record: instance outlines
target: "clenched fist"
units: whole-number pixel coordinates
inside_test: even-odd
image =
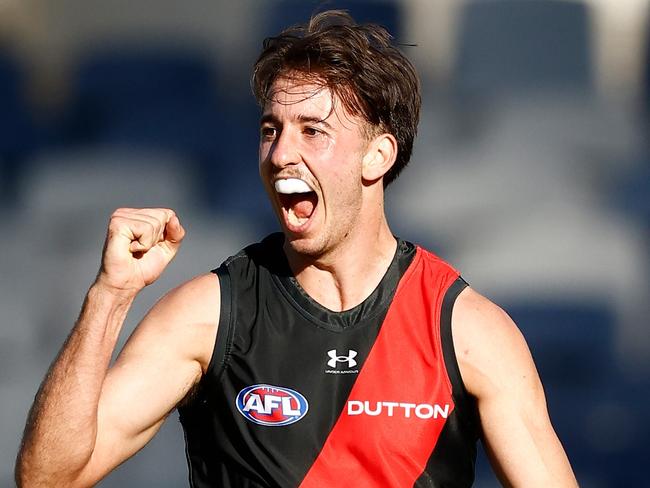
[[[110,219],[103,254],[101,267],[96,281],[116,293],[133,296],[143,288],[156,280],[175,255],[185,234],[185,232],[173,210],[161,208],[147,208],[143,209],[121,208],[113,213]]]

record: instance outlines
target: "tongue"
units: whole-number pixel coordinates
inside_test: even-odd
[[[309,218],[312,214],[316,205],[317,197],[315,193],[311,192],[312,193],[293,194],[291,200],[291,208],[295,216],[299,218]]]
[[[314,209],[314,203],[309,200],[300,200],[294,204],[292,208],[295,215],[299,218],[306,218],[310,217]]]

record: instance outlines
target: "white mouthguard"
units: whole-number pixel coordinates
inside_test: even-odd
[[[289,178],[287,179],[281,179],[275,181],[275,188],[278,193],[284,194],[305,193],[313,191],[303,180],[295,178]]]

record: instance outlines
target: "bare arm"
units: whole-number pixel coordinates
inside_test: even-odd
[[[185,232],[172,211],[162,209],[117,210],[111,219],[100,272],[86,298],[79,319],[43,382],[30,413],[16,467],[16,480],[19,486],[90,486],[146,443],[158,429],[166,416],[199,378],[209,359],[210,336],[215,334],[218,314],[218,282],[214,276],[200,277],[173,291],[155,306],[135,331],[113,367],[109,370],[110,359],[126,314],[135,296],[142,288],[157,279],[176,252]],[[216,296],[210,295],[211,310],[194,305],[216,290]],[[216,313],[213,321],[204,318]]]
[[[484,442],[494,469],[504,486],[527,487],[576,487],[577,483],[563,448],[555,433],[550,421],[542,385],[524,338],[507,314],[488,300],[468,288],[461,293],[454,308],[452,319],[453,337],[462,376],[469,393],[476,397],[484,436]]]

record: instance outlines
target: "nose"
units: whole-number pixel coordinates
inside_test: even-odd
[[[271,164],[279,168],[282,168],[291,165],[298,164],[300,161],[300,154],[298,148],[296,137],[293,135],[291,130],[287,128],[279,132],[272,144],[269,150],[268,158]]]

